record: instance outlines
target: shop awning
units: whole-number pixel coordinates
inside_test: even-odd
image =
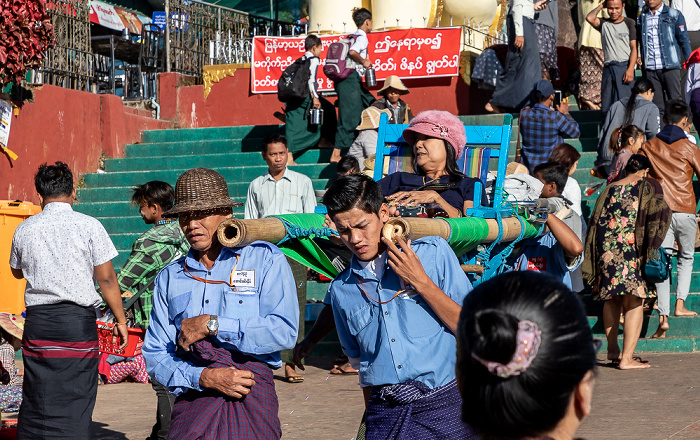
[[[91,0],[90,5],[90,18],[91,22],[118,31],[128,28],[130,33],[137,34],[141,34],[141,29],[143,24],[151,23],[151,19],[142,14],[112,5],[108,3],[95,0]]]

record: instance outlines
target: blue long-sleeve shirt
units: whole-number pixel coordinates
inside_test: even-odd
[[[204,368],[195,366],[177,355],[177,336],[183,319],[208,314],[218,316],[219,328],[217,335],[212,337],[215,345],[247,354],[276,368],[282,367],[280,351],[294,347],[297,337],[299,317],[299,307],[293,275],[284,255],[275,245],[262,242],[255,242],[243,248],[223,248],[210,271],[194,258],[191,250],[188,255],[169,264],[157,275],[153,298],[153,309],[142,350],[149,374],[177,395],[191,389],[202,390],[199,384],[200,375]],[[231,281],[233,271],[247,271],[250,282],[233,288],[226,284],[212,284],[196,280],[184,271],[183,262],[192,275],[207,280]]]
[[[393,297],[396,292],[403,289],[401,280],[387,264],[380,281],[369,268],[362,269],[354,256],[351,265],[334,280],[328,292],[326,302],[332,305],[338,335],[346,355],[360,360],[360,385],[364,387],[403,383],[409,380],[418,380],[432,388],[444,385],[455,378],[456,348],[455,337],[420,295],[415,292],[405,292],[386,304],[378,304],[366,297],[362,289],[375,300],[386,301]],[[440,289],[460,306],[472,287],[454,253],[445,240],[439,237],[424,237],[411,243],[427,274]]]

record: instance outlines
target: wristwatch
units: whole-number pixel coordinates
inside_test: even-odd
[[[210,319],[207,323],[206,326],[209,332],[209,336],[213,336],[217,334],[219,328],[219,324],[217,315],[210,315]]]

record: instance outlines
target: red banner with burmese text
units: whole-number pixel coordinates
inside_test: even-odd
[[[451,28],[419,28],[372,32],[368,34],[369,46],[368,55],[376,70],[376,77],[380,85],[387,76],[396,75],[402,78],[419,78],[443,76],[458,76],[461,31],[461,27]],[[258,36],[254,38],[251,68],[252,93],[276,93],[278,81],[284,69],[305,54],[304,37],[280,37]],[[320,36],[324,46],[324,50],[320,57],[322,63],[317,75],[318,91],[333,91],[333,82],[324,75],[322,67],[325,62],[326,50],[330,44],[345,37],[345,35]]]

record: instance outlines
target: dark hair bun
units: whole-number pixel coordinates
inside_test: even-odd
[[[502,364],[506,364],[510,362],[515,352],[517,343],[516,338],[518,327],[518,320],[514,316],[495,309],[486,309],[476,313],[472,322],[471,341],[472,353],[481,359],[487,361],[494,361]]]

